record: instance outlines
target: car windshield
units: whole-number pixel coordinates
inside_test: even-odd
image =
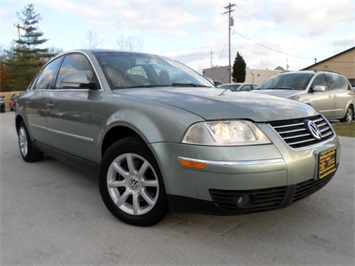
[[[96,52],[94,53],[112,89],[140,88],[153,87],[175,87],[179,86],[186,87],[213,87],[213,85],[203,77],[196,72],[181,63],[159,56],[147,54],[123,52],[108,52]]]
[[[288,90],[305,90],[311,79],[313,75],[314,74],[306,73],[288,73],[286,74],[281,74],[273,77],[269,79],[262,84],[258,87],[258,90],[281,90],[279,89]]]

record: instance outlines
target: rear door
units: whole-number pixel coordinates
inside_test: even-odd
[[[26,111],[25,112],[27,116],[27,126],[28,126],[32,136],[35,140],[48,145],[49,141],[47,130],[47,120],[48,110],[46,105],[46,101],[48,96],[49,91],[54,82],[56,73],[61,62],[62,58],[60,57],[51,62],[46,66],[42,70],[39,74],[34,80],[27,91],[21,96],[21,101]]]

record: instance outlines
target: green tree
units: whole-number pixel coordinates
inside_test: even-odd
[[[246,72],[246,64],[243,58],[240,54],[238,51],[233,65],[233,71],[232,76],[233,82],[245,82]]]
[[[29,4],[19,13],[17,15],[22,25],[17,24],[24,32],[18,40],[15,40],[13,48],[11,50],[7,50],[5,65],[8,71],[9,75],[7,86],[9,90],[25,90],[35,75],[39,70],[54,54],[50,53],[47,48],[40,48],[48,40],[43,37],[43,33],[39,30],[38,25],[39,21],[42,19],[40,15],[36,13],[32,4]]]
[[[5,66],[5,61],[6,55],[5,50],[1,44],[0,47],[0,91],[4,91],[5,87],[6,82],[7,84],[8,76],[8,72]]]

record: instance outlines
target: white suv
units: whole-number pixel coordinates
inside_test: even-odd
[[[310,105],[315,109],[322,114],[329,120],[338,119],[344,122],[349,122],[353,121],[355,96],[350,83],[344,76],[332,72],[318,71],[297,71],[295,72],[287,72],[279,74],[269,79],[260,85],[254,92],[268,94],[300,101]]]

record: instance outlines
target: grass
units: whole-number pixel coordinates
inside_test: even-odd
[[[337,135],[339,136],[354,137],[355,139],[355,123],[354,121],[350,123],[332,123],[332,125]]]

